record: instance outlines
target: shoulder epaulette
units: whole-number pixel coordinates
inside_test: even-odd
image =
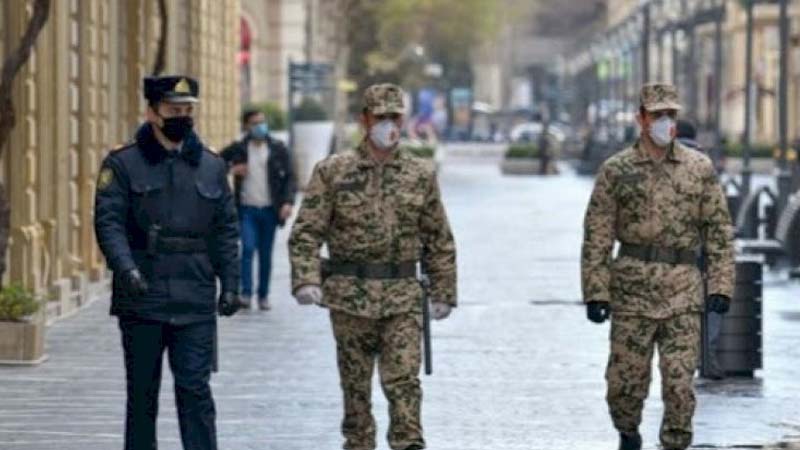
[[[127,142],[119,144],[114,147],[109,151],[111,152],[117,152],[124,149],[132,146],[136,144],[136,140],[132,140]]]

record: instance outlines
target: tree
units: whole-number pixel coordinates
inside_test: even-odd
[[[49,17],[51,0],[33,0],[33,13],[18,46],[10,52],[3,63],[0,79],[0,156],[6,147],[11,133],[16,124],[16,115],[12,97],[13,82],[20,70],[28,60],[38,37]],[[2,283],[2,278],[7,268],[6,256],[10,231],[10,207],[5,185],[0,181],[0,287]]]
[[[152,73],[153,76],[157,76],[161,74],[165,67],[166,51],[166,47],[168,39],[168,15],[165,0],[158,0],[158,5],[160,21],[160,32],[156,56]]]
[[[437,83],[443,88],[471,83],[471,54],[480,44],[494,36],[500,28],[499,15],[501,3],[494,0],[342,0],[349,2],[344,23],[348,29],[346,39],[349,49],[348,76],[357,82],[359,88],[351,97],[351,112],[357,112],[361,92],[366,86],[378,82],[396,82],[411,90],[430,84],[433,80],[424,75],[424,64],[429,63],[441,64],[444,76]],[[416,48],[423,49],[423,54],[415,52]]]

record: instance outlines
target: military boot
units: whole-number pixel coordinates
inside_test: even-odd
[[[637,432],[629,434],[620,432],[620,443],[619,450],[641,450],[642,446],[642,442],[641,435]]]

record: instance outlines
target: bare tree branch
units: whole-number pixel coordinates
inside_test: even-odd
[[[161,74],[165,68],[166,48],[168,37],[168,14],[165,0],[158,0],[159,15],[161,20],[160,29],[160,33],[157,52],[152,73],[153,76],[157,76]]]
[[[12,99],[12,86],[14,79],[22,67],[28,60],[37,38],[48,19],[51,0],[35,0],[33,4],[33,15],[21,39],[18,47],[8,54],[4,62],[0,79],[0,155],[3,150],[12,130],[16,124],[16,117]]]
[[[17,48],[10,52],[3,63],[2,72],[0,76],[0,155],[6,146],[12,131],[16,124],[16,116],[12,96],[12,87],[14,79],[29,58],[38,37],[49,17],[50,6],[51,0],[34,0],[32,17],[23,35]],[[2,287],[2,278],[7,268],[6,256],[10,233],[10,207],[5,186],[0,182],[0,287]]]

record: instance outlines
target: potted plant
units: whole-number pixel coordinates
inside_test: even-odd
[[[540,169],[539,152],[537,145],[529,143],[519,143],[510,145],[505,152],[503,160],[501,163],[501,170],[504,175],[527,175],[538,174]]]
[[[773,144],[762,142],[755,142],[750,145],[751,170],[756,173],[768,174],[772,172],[776,166],[776,162],[780,157],[780,152],[777,144]],[[738,172],[742,170],[744,151],[744,145],[739,142],[727,142],[723,148],[727,170],[731,172]]]
[[[297,179],[303,187],[308,179],[314,164],[328,156],[331,146],[334,129],[334,122],[330,120],[327,112],[321,103],[311,97],[305,97],[302,101],[292,112],[292,150],[297,172]]]
[[[18,285],[12,285],[0,288],[0,364],[39,364],[45,360],[44,349],[44,335],[45,325],[43,319],[43,315],[39,313],[42,303],[33,293]]]

